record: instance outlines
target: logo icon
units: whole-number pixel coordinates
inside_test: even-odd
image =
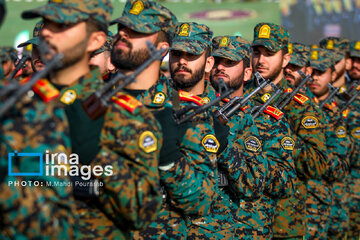
[[[9,153],[8,156],[8,172],[9,176],[43,176],[43,153],[19,153],[16,151],[13,152],[15,153]],[[38,158],[39,160],[39,171],[37,172],[13,172],[12,166],[12,162],[17,160],[15,159],[18,158],[24,158],[27,157],[31,157]]]

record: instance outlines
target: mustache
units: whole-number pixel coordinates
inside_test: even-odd
[[[121,42],[127,45],[128,48],[132,49],[132,45],[129,41],[122,37],[118,37],[114,43],[113,46],[114,46],[119,42]]]
[[[191,73],[192,73],[192,70],[184,66],[178,66],[177,69],[176,67],[174,71],[175,73],[181,70],[184,71]]]
[[[289,74],[285,73],[285,77],[289,77],[293,79],[294,81],[295,79],[295,77],[291,74]]]
[[[215,71],[214,76],[221,75],[219,74],[224,75],[229,79],[230,79],[230,76],[227,74],[221,71]]]

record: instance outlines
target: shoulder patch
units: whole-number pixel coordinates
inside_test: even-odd
[[[346,128],[342,126],[339,126],[335,131],[337,137],[340,138],[345,138],[347,134],[346,133]]]
[[[187,92],[180,90],[179,93],[179,97],[180,101],[193,102],[200,106],[204,105],[203,104],[203,100],[202,98]]]
[[[207,152],[216,153],[217,153],[218,149],[220,145],[218,141],[214,135],[210,134],[208,134],[203,138],[201,142],[203,146]]]
[[[145,153],[149,153],[153,152],[157,150],[157,140],[153,133],[149,131],[145,131],[140,135],[139,139],[139,143],[138,141],[139,146]]]
[[[135,98],[130,95],[129,95],[121,93],[117,95],[112,97],[111,100],[111,101],[124,108],[128,111],[133,114],[135,110],[139,107],[143,106],[143,104]]]
[[[354,128],[351,132],[352,137],[356,139],[360,139],[360,127],[355,127],[357,128]]]
[[[302,105],[307,101],[310,99],[306,96],[302,94],[298,93],[294,96],[294,97],[293,99],[297,102]]]
[[[166,98],[164,93],[163,92],[159,92],[155,94],[153,101],[153,103],[158,104],[163,104]]]
[[[309,129],[313,128],[317,128],[319,124],[317,118],[312,116],[307,116],[302,119],[301,124],[302,124],[304,128]]]
[[[40,80],[36,82],[36,83],[32,88],[33,91],[41,97],[44,102],[49,102],[56,98],[60,96],[60,91],[47,80],[45,79],[40,79]]]
[[[258,152],[261,147],[261,143],[259,139],[258,138],[254,136],[249,136],[251,137],[247,137],[244,142],[245,144],[245,148],[250,151],[254,152]]]
[[[289,137],[284,137],[281,141],[281,145],[283,148],[283,149],[292,151],[294,149],[295,145],[295,143],[293,139]]]
[[[274,107],[270,106],[267,106],[265,110],[263,112],[268,114],[278,120],[284,115],[284,113],[278,109]]]

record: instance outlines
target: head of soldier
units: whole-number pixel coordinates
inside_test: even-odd
[[[0,0],[0,28],[2,24],[6,14],[5,0]]]
[[[290,55],[290,60],[287,66],[285,67],[284,72],[285,78],[290,84],[291,85],[295,87],[298,86],[302,79],[302,74],[310,74],[309,72],[309,68],[307,68],[308,62],[309,57],[310,47],[307,46],[300,43],[289,43],[288,48],[288,52]]]
[[[254,29],[254,39],[252,45],[253,53],[252,64],[254,72],[259,72],[263,77],[267,79],[271,79],[275,84],[279,83],[283,77],[283,70],[286,66],[290,60],[290,56],[288,53],[289,33],[281,26],[271,23],[258,23]]]
[[[115,66],[111,63],[111,57],[110,59],[112,49],[113,39],[113,34],[109,31],[107,35],[106,41],[104,45],[99,49],[94,52],[91,56],[89,63],[90,65],[94,65],[99,67],[100,71],[103,76],[115,70]]]
[[[105,44],[108,25],[113,8],[109,0],[90,0],[86,1],[78,0],[49,0],[47,4],[38,8],[22,12],[23,19],[31,19],[39,17],[43,17],[43,27],[40,33],[40,38],[48,44],[53,54],[61,53],[64,55],[63,64],[57,71],[71,67],[75,69],[75,73],[82,70],[82,67],[88,68],[88,62],[92,53]]]
[[[347,59],[349,58],[349,40],[344,38],[334,37],[327,37],[323,39],[322,39],[319,44],[321,48],[327,49],[328,50],[332,52],[333,59],[335,63],[335,67],[334,65],[336,75],[336,79],[333,86],[340,87],[344,84],[345,84],[345,73],[347,68],[349,68],[350,63]],[[339,84],[338,86],[336,85]]]
[[[328,84],[333,82],[335,80],[336,76],[334,65],[335,65],[332,54],[332,52],[326,49],[320,48],[312,48],[310,52],[309,67],[311,69],[313,81],[308,82],[308,86],[311,92],[320,100],[324,100],[329,95],[329,91]]]
[[[31,66],[34,72],[40,71],[44,69],[45,67],[42,60],[41,60],[39,51],[38,47],[40,42],[40,33],[43,27],[43,22],[41,19],[35,26],[33,32],[33,38],[30,39],[25,42],[18,45],[17,47],[19,48],[23,47],[25,49],[31,49]]]
[[[355,41],[350,43],[350,66],[348,72],[349,77],[353,80],[359,80],[360,78],[360,41]]]
[[[205,72],[209,73],[213,66],[214,60],[211,54],[211,45],[212,31],[205,25],[192,22],[188,22],[184,23],[179,23],[176,27],[176,29],[172,43],[169,58],[170,73],[176,87],[179,89],[191,92],[194,94],[201,94],[204,88]]]
[[[11,47],[0,47],[0,54],[1,68],[2,74],[0,74],[4,76],[4,78],[8,78],[12,72],[15,68],[14,62],[12,59],[11,54],[17,56],[17,53],[15,49]]]
[[[150,56],[147,47],[147,41],[150,41],[158,49],[169,47],[172,33],[174,27],[177,22],[175,15],[171,11],[155,1],[141,0],[127,0],[121,17],[114,20],[109,24],[117,24],[118,28],[118,32],[114,38],[113,48],[111,54],[111,60],[113,65],[118,69],[125,71],[133,71],[145,62]],[[157,61],[158,67],[160,72],[160,61]]]
[[[244,80],[250,80],[252,72],[250,65],[251,48],[250,43],[246,40],[238,36],[219,36],[212,39],[212,55],[214,58],[214,65],[211,71],[210,79],[211,83],[218,92],[218,82],[221,77],[228,86],[236,91],[242,88]]]

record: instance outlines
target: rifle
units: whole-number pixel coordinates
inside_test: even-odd
[[[38,80],[43,78],[47,76],[53,69],[58,68],[62,66],[63,54],[59,53],[61,54],[56,54],[51,57],[45,64],[46,68],[43,70],[39,72],[34,73],[29,81],[18,89],[13,95],[6,100],[0,108],[0,117],[2,117],[4,113],[18,101],[18,99],[31,89],[36,83]],[[49,54],[49,49],[48,44],[42,41],[39,45],[39,49],[41,57],[42,56],[46,56],[46,54]],[[8,93],[14,89],[10,88],[7,92]]]
[[[292,92],[283,94],[279,99],[274,105],[276,107],[280,110],[282,110],[294,97],[306,83],[310,80],[311,80],[311,75],[305,75],[301,70],[297,70],[300,75],[302,79],[298,86],[294,89],[293,90]]]
[[[150,58],[145,61],[140,67],[135,70],[135,72],[127,76],[119,72],[107,83],[100,89],[91,95],[81,103],[84,110],[91,119],[95,120],[105,113],[108,107],[111,98],[115,95],[126,86],[131,83],[135,81],[137,76],[156,60],[162,60],[162,54],[168,49],[163,49],[157,50],[151,42],[147,41],[147,46],[150,56]],[[115,87],[122,79],[122,83],[118,86],[114,88]]]
[[[283,90],[281,87],[277,87],[276,85],[271,82],[270,83],[270,84],[275,91],[267,101],[261,106],[255,106],[251,111],[251,115],[252,115],[254,119],[260,115],[266,108],[269,104],[270,105],[273,100],[284,91]]]
[[[256,80],[258,84],[258,87],[253,90],[250,94],[243,98],[239,97],[235,97],[233,98],[226,104],[215,112],[215,116],[219,118],[219,120],[222,124],[226,124],[234,113],[240,108],[246,104],[252,96],[253,96],[259,91],[265,87],[269,84],[270,80],[265,80],[257,71],[254,75]]]
[[[327,85],[329,89],[330,93],[328,97],[322,102],[319,105],[321,109],[326,103],[331,102],[335,95],[338,93],[339,90],[340,89],[333,86],[329,83],[327,84],[329,85]]]
[[[15,66],[15,68],[7,80],[9,83],[13,79],[20,69],[24,67],[25,62],[29,59],[30,59],[30,56],[26,55],[24,55],[18,62]]]
[[[352,95],[353,97],[354,92],[357,91],[357,87],[360,85],[360,81],[358,80],[354,80],[356,81],[353,81],[351,85],[350,84],[349,88],[344,94],[347,99],[347,100],[351,98]]]
[[[221,77],[218,81],[219,87],[220,96],[214,99],[208,103],[201,106],[198,106],[194,104],[188,106],[183,109],[176,111],[174,114],[175,121],[179,124],[183,123],[189,120],[194,117],[194,116],[203,112],[207,110],[207,109],[221,101],[222,99],[226,98],[232,94],[234,90],[230,88],[228,88],[225,82]],[[193,111],[188,114],[186,114],[190,111]]]
[[[360,92],[358,89],[354,95],[353,93],[353,95],[345,104],[340,110],[340,112],[342,112],[355,100],[358,96]]]

